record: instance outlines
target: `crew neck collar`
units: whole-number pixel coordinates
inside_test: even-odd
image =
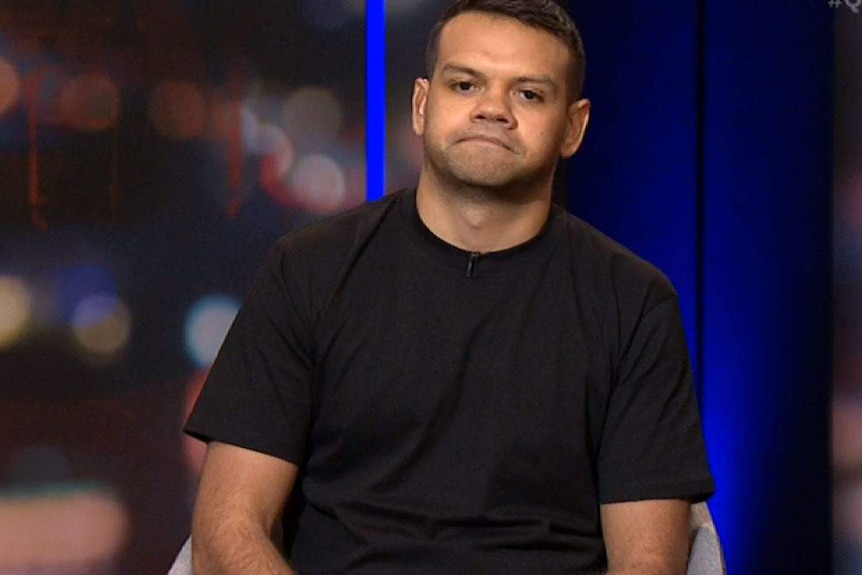
[[[559,205],[551,204],[548,219],[539,232],[532,238],[522,243],[503,250],[481,253],[462,249],[447,242],[432,232],[420,218],[416,204],[416,188],[399,191],[399,214],[407,224],[410,238],[422,248],[433,259],[452,268],[461,270],[464,275],[470,277],[482,277],[512,271],[524,270],[523,265],[543,258],[533,256],[545,253],[549,254],[557,243],[552,239],[560,233],[565,212]]]

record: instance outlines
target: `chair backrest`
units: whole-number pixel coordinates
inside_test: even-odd
[[[186,540],[176,557],[167,575],[193,575],[194,573],[192,564],[191,539],[189,536]]]
[[[687,575],[725,575],[727,571],[723,553],[717,531],[706,503],[702,502],[693,505],[691,510],[690,529],[690,546]]]
[[[690,550],[687,571],[687,575],[726,575],[726,567],[722,550],[716,529],[706,502],[693,504],[691,511],[690,528]],[[188,537],[176,557],[167,575],[194,575],[191,553],[191,538]]]

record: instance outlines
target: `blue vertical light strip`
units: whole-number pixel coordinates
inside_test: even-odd
[[[366,0],[366,198],[369,202],[380,198],[385,194],[386,154],[386,77],[385,73],[386,41],[385,0]]]

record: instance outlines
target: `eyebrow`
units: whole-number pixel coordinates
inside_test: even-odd
[[[482,80],[486,80],[486,75],[468,66],[457,64],[448,63],[443,66],[441,73],[463,73],[477,78]],[[519,76],[514,79],[516,83],[531,83],[544,85],[554,91],[558,91],[558,85],[548,75],[542,75],[538,76]]]

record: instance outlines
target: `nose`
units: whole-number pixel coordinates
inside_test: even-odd
[[[500,124],[504,127],[513,129],[516,125],[516,120],[512,112],[507,93],[503,90],[489,89],[484,90],[478,99],[472,113],[471,118],[473,122],[491,122]]]

